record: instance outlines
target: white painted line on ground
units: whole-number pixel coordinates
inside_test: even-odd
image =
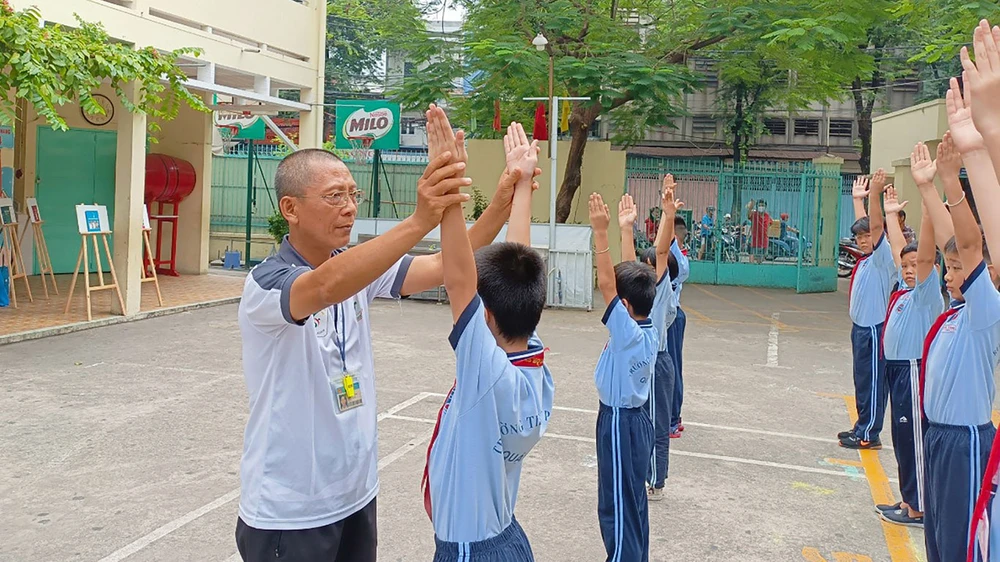
[[[129,362],[115,362],[110,366],[120,366],[144,369],[158,369],[196,374],[232,377],[230,376],[241,376],[242,372],[231,372],[213,371],[180,367],[161,365],[153,365]]]
[[[432,432],[426,432],[419,437],[413,439],[387,455],[378,462],[378,471],[382,470],[400,458],[413,449],[429,441],[432,436]]]
[[[119,562],[147,547],[151,544],[193,521],[238,498],[241,490],[237,488],[207,504],[165,524],[122,548],[101,559],[99,562]],[[429,396],[429,393],[421,393],[390,408],[376,417],[379,421],[420,401]],[[419,445],[420,440],[416,439],[404,445],[380,461],[378,465],[379,470],[397,460],[406,452]],[[431,436],[427,435],[424,441]],[[239,560],[237,554],[235,560]]]
[[[100,560],[99,562],[118,562],[134,554],[158,540],[206,514],[238,498],[241,490],[235,489],[214,501],[184,515],[160,527]]]
[[[771,317],[771,325],[768,338],[768,342],[767,361],[766,366],[771,367],[778,367],[778,351],[779,321],[779,312],[774,312]]]

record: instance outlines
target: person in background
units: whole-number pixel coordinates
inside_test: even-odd
[[[700,243],[698,259],[704,261],[706,252],[710,251],[713,231],[715,223],[714,216],[715,210],[713,206],[708,206],[701,220],[699,231]]]
[[[906,224],[906,215],[905,210],[900,210],[898,217],[898,221],[907,245],[916,241],[916,235],[912,228]]]
[[[683,350],[686,327],[686,315],[681,307],[681,294],[684,283],[690,275],[690,263],[684,243],[688,230],[683,216],[677,214],[674,218],[674,239],[669,250],[677,262],[678,274],[671,281],[675,301],[676,315],[675,319],[668,329],[668,340],[669,352],[674,363],[675,380],[673,394],[674,398],[671,408],[671,438],[679,438],[684,430],[681,415],[684,391],[683,384]],[[676,187],[672,175],[666,175],[665,186],[673,193]]]
[[[767,211],[767,204],[763,199],[755,203],[757,204],[748,213],[748,217],[751,223],[751,238],[750,249],[752,260],[759,264],[763,262],[769,244],[768,229],[771,223],[771,218]]]

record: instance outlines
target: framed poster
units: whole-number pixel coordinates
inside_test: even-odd
[[[82,234],[107,233],[111,233],[110,225],[106,207],[102,205],[77,205],[76,210],[79,232]]]
[[[0,198],[0,225],[6,226],[7,225],[13,225],[17,224],[14,209],[13,200],[9,198]]]
[[[28,198],[27,203],[29,219],[32,223],[41,223],[40,213],[38,208],[37,199],[33,198]]]
[[[143,208],[143,218],[142,227],[145,232],[151,230],[149,214],[148,213],[148,208],[144,203]]]

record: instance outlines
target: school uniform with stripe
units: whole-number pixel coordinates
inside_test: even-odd
[[[690,263],[686,250],[682,250],[675,239],[671,245],[671,252],[674,256],[678,265],[678,275],[672,282],[676,312],[675,319],[669,326],[667,333],[668,348],[675,372],[673,394],[673,400],[671,406],[671,428],[676,427],[680,422],[683,403],[684,386],[683,381],[683,351],[686,326],[686,314],[681,306],[681,295],[683,287],[690,274]]]
[[[924,430],[919,399],[919,368],[922,356],[923,340],[944,306],[942,295],[938,290],[936,276],[932,274],[912,288],[907,288],[900,277],[902,289],[892,294],[886,316],[883,346],[886,359],[886,377],[888,381],[892,424],[892,441],[897,463],[902,501],[919,511],[923,511],[924,485],[924,463],[923,440]]]
[[[853,325],[851,338],[852,342],[855,396],[858,419],[852,431],[864,441],[873,441],[878,438],[882,429],[888,391],[885,375],[885,360],[881,348],[885,316],[887,310],[891,286],[896,277],[896,270],[889,242],[883,234],[875,245],[872,254],[859,259],[852,274],[850,284],[850,315]]]
[[[659,334],[651,319],[635,321],[619,298],[615,297],[609,305],[602,320],[610,332],[610,338],[599,359],[595,372],[595,382],[600,400],[596,431],[598,470],[598,516],[608,562],[647,562],[649,529],[645,483],[653,448],[653,428],[650,418],[642,407],[649,397],[650,381],[659,344]]]
[[[461,315],[449,338],[457,359],[456,380],[440,411],[428,453],[423,485],[425,508],[432,521],[436,538],[435,562],[525,562],[534,560],[530,545],[514,514],[523,460],[545,432],[552,409],[554,388],[551,374],[544,362],[544,348],[537,336],[531,337],[528,351],[509,355],[499,347],[485,320],[485,308],[478,294]]]
[[[993,374],[1000,349],[1000,295],[990,279],[985,263],[981,263],[968,277],[962,288],[965,303],[953,303],[952,307],[938,318],[925,339],[921,392],[921,400],[928,424],[924,440],[926,457],[925,538],[928,562],[951,562],[967,556],[973,512],[983,479],[995,433],[991,418],[995,386]]]
[[[668,328],[672,325],[677,314],[676,302],[668,272],[664,271],[662,278],[658,281],[651,318],[654,327],[659,331],[659,344],[650,385],[649,398],[644,406],[654,426],[654,445],[647,481],[656,488],[663,488],[668,471],[672,405],[675,371],[668,344]]]

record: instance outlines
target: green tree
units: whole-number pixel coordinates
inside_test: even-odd
[[[956,56],[962,46],[971,44],[974,27],[983,19],[988,19],[991,24],[1000,24],[1000,5],[994,0],[939,0],[935,2],[928,2],[924,0],[903,0],[897,10],[898,14],[919,23],[925,34],[919,38],[919,44],[924,46],[923,51],[914,58],[933,63],[943,59],[951,59]]]
[[[196,49],[181,49],[164,53],[150,47],[138,49],[112,40],[100,24],[86,22],[78,18],[78,27],[40,26],[41,15],[36,8],[15,11],[3,0],[0,11],[0,65],[6,68],[0,75],[0,121],[9,125],[15,121],[17,103],[20,99],[28,104],[55,129],[65,130],[68,126],[58,112],[58,107],[78,100],[82,108],[92,113],[103,113],[103,109],[94,101],[92,94],[108,80],[116,92],[122,105],[129,111],[147,113],[150,133],[159,130],[158,122],[175,118],[182,103],[199,110],[208,111],[199,97],[188,91],[184,84],[186,77],[177,64],[178,56],[199,54]],[[123,87],[134,82],[139,84],[138,100],[134,103],[126,96]]]

